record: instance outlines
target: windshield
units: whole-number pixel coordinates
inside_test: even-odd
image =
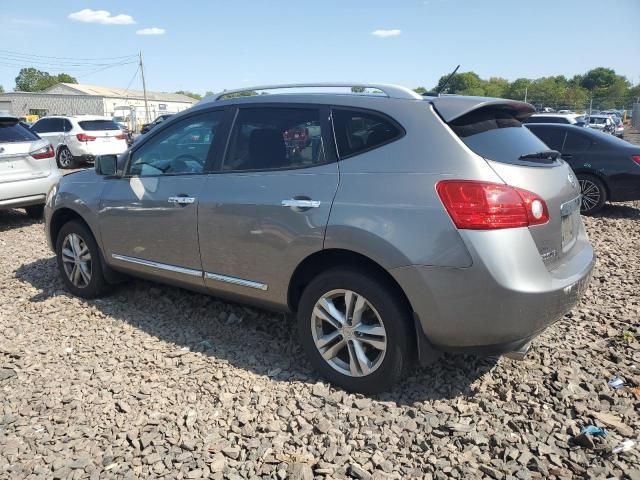
[[[30,142],[40,139],[39,137],[29,130],[20,124],[15,120],[0,119],[0,143]]]
[[[452,129],[471,150],[483,157],[503,163],[518,164],[523,164],[519,157],[524,155],[547,151],[548,147],[526,128],[522,124],[510,111],[500,109],[489,108],[474,111],[454,120],[449,124]]]
[[[89,121],[80,121],[79,124],[82,129],[88,131],[116,130],[119,130],[120,128],[114,121],[110,120],[93,120]]]

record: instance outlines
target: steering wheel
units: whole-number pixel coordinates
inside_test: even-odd
[[[201,160],[193,155],[187,154],[182,154],[172,160],[167,170],[165,170],[169,173],[199,173],[187,164],[187,161],[194,161],[200,164]]]

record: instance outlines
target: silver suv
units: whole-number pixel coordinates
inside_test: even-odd
[[[241,97],[225,91],[162,123],[121,156],[99,156],[94,170],[67,175],[49,196],[45,210],[47,237],[56,254],[61,277],[71,293],[88,299],[102,294],[125,274],[156,280],[234,300],[296,313],[300,340],[312,363],[326,378],[345,389],[369,393],[388,389],[416,359],[425,363],[441,350],[491,354],[526,351],[531,340],[573,307],[586,287],[595,258],[580,217],[580,188],[569,166],[520,123],[534,111],[529,104],[509,100],[455,96],[423,97],[404,87],[385,85],[347,85],[350,89],[326,92],[333,85],[313,85],[325,93],[305,93],[305,85],[289,85],[289,91],[266,86],[273,94]]]

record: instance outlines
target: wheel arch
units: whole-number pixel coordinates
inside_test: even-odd
[[[291,277],[288,288],[287,299],[288,306],[291,311],[296,312],[303,290],[313,278],[323,272],[336,267],[350,267],[365,271],[382,279],[394,288],[400,296],[404,304],[413,312],[412,306],[403,290],[396,280],[384,267],[369,257],[355,251],[337,248],[332,248],[318,251],[306,257],[303,261],[299,263]]]
[[[611,198],[611,193],[607,178],[599,172],[595,170],[582,168],[583,169],[573,169],[576,176],[584,175],[594,177],[601,181],[605,187],[607,198]]]

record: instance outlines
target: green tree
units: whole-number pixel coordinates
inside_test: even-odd
[[[496,97],[500,98],[504,97],[508,90],[510,85],[508,80],[500,77],[492,77],[484,84],[484,95],[491,97]]]
[[[202,99],[202,95],[200,95],[200,94],[188,91],[187,91],[182,90],[174,92],[177,94],[181,94],[195,99],[200,100]]]
[[[622,106],[628,96],[630,84],[626,77],[616,74],[614,69],[599,67],[591,70],[586,73],[581,80],[581,86],[587,90],[593,99],[594,106],[601,108],[612,108]]]
[[[422,95],[423,94],[428,92],[428,90],[424,87],[421,86],[414,89],[415,92]]]
[[[0,94],[3,93],[4,93],[4,89],[2,85],[0,85]]]
[[[59,83],[77,83],[77,80],[73,77],[65,73],[63,73],[56,75],[51,75],[47,72],[41,71],[32,67],[27,67],[20,70],[18,75],[15,80],[16,84],[15,89],[17,91],[30,92],[43,91]]]
[[[215,94],[215,92],[211,91],[206,91],[205,95],[203,96],[205,97],[214,96]]]
[[[449,81],[443,90],[443,86],[449,75],[440,76],[436,89],[442,93],[451,93],[463,95],[485,95],[484,86],[486,82],[479,77],[475,72],[465,72],[455,74]]]

